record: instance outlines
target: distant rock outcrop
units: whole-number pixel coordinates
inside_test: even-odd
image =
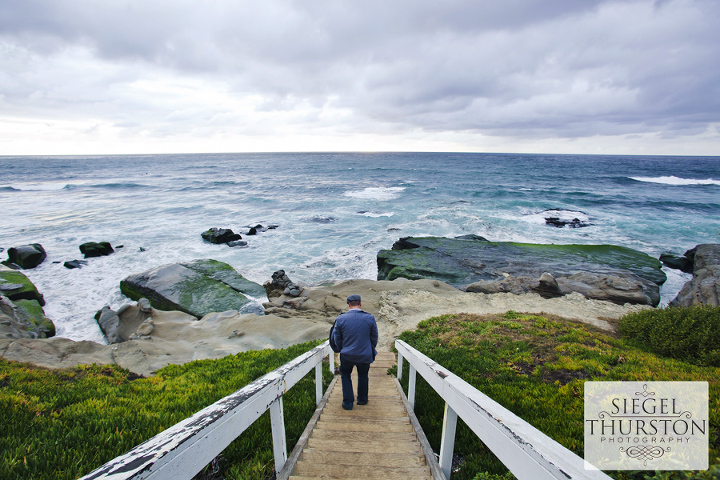
[[[83,254],[85,258],[90,258],[110,255],[110,254],[114,253],[114,250],[109,242],[102,241],[104,242],[87,242],[79,246],[79,251]]]
[[[720,306],[720,244],[701,244],[685,253],[685,257],[691,261],[693,266],[692,270],[693,278],[685,284],[677,296],[669,305],[674,306],[707,305]]]
[[[219,228],[213,227],[206,231],[201,234],[201,237],[206,241],[213,244],[221,244],[235,241],[243,239],[241,235],[235,233],[230,229]]]
[[[228,264],[210,259],[204,259],[190,262],[165,265],[138,274],[132,275],[121,281],[120,286],[122,293],[134,300],[144,297],[148,299],[154,308],[161,310],[177,310],[201,318],[208,313],[232,310],[255,312],[258,308],[253,306],[247,295],[258,298],[265,298],[265,291],[262,286],[246,279],[238,273]]]
[[[430,278],[440,280],[469,292],[484,293],[536,293],[549,297],[578,292],[588,298],[609,301],[620,304],[629,303],[655,306],[660,302],[659,286],[667,280],[659,261],[641,252],[623,247],[608,245],[555,245],[490,242],[478,236],[465,236],[456,238],[426,237],[402,238],[393,245],[392,249],[378,252],[378,280],[391,280],[401,277],[411,279]]]

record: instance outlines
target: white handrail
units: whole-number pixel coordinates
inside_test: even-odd
[[[102,466],[85,476],[80,480],[102,479],[123,480],[128,479],[179,480],[192,478],[267,410],[271,411],[271,423],[275,461],[275,471],[280,472],[287,459],[287,452],[282,403],[282,396],[315,367],[316,373],[316,405],[322,400],[322,360],[329,355],[330,371],[334,373],[334,355],[327,341],[320,345],[173,426]]]
[[[414,406],[415,398],[415,372],[419,373],[427,382],[446,402],[440,453],[440,466],[446,478],[450,478],[456,423],[458,415],[468,426],[519,480],[570,479],[601,479],[610,480],[609,476],[598,470],[585,468],[584,460],[476,389],[454,374],[401,340],[396,340],[395,346],[398,351],[398,379],[402,378],[403,357],[410,363],[408,402]]]

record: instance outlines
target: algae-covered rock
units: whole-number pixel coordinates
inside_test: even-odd
[[[145,297],[149,300],[154,308],[161,310],[178,310],[200,318],[209,313],[231,310],[243,311],[243,307],[248,308],[251,301],[246,295],[264,298],[265,292],[263,287],[244,278],[229,265],[215,260],[204,259],[195,261],[161,266],[126,278],[120,284],[122,293],[135,300]]]
[[[0,265],[0,307],[2,318],[0,322],[0,338],[47,338],[55,335],[55,327],[52,321],[46,317],[42,308],[44,301],[34,284],[22,273]]]
[[[41,244],[37,243],[9,248],[8,251],[8,263],[16,265],[24,269],[31,269],[36,267],[46,259],[47,255]]]
[[[79,247],[80,252],[87,258],[106,256],[114,253],[114,250],[109,242],[103,242],[88,242],[81,245]]]
[[[465,236],[452,239],[439,237],[410,237],[401,239],[393,245],[393,250],[381,250],[377,255],[379,280],[391,280],[401,277],[410,279],[431,278],[462,288],[477,283],[473,291],[488,293],[502,292],[521,293],[536,291],[541,286],[539,280],[546,272],[556,280],[560,288],[559,295],[577,291],[588,297],[620,303],[635,303],[657,305],[660,299],[659,286],[667,280],[658,260],[638,251],[624,247],[609,245],[558,245],[491,242],[481,237]]]
[[[28,330],[33,334],[33,338],[47,338],[55,336],[56,331],[54,323],[50,319],[45,316],[44,311],[40,304],[35,300],[20,300],[13,302],[17,307],[19,313],[28,324]]]
[[[214,227],[206,231],[201,234],[202,239],[210,243],[217,244],[227,243],[233,241],[242,240],[242,235],[234,233],[231,229],[227,229]]]
[[[38,291],[34,284],[21,272],[0,266],[0,292],[12,301],[25,300],[36,300],[40,306],[44,306],[45,302],[43,297]]]

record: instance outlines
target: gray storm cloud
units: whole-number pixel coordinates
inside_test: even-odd
[[[193,95],[192,85],[207,85],[230,98],[256,98],[253,108],[260,112],[300,112],[290,120],[305,129],[324,124],[323,111],[345,112],[331,120],[336,129],[355,132],[376,131],[477,132],[489,136],[563,138],[651,133],[668,137],[695,135],[714,129],[720,117],[720,28],[720,3],[714,0],[612,1],[539,0],[351,2],[269,0],[264,2],[128,1],[101,2],[86,0],[0,0],[0,109],[6,118],[101,118],[120,128],[142,128],[160,135],[190,128],[193,122],[231,130],[245,120],[223,104],[182,106]],[[170,78],[189,81],[185,90],[162,89],[149,97],[136,87]]]

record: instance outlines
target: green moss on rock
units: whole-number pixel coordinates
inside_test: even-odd
[[[241,309],[251,301],[245,294],[252,296],[264,296],[265,292],[263,287],[244,278],[229,265],[221,262],[210,259],[162,266],[145,272],[128,277],[119,283],[122,293],[135,300],[144,297],[148,299],[154,308],[161,310],[179,310],[199,318],[209,313]]]
[[[38,291],[34,284],[22,273],[18,271],[9,269],[2,267],[0,270],[0,283],[13,284],[20,284],[23,286],[18,289],[2,292],[6,297],[13,301],[22,300],[36,300],[40,306],[44,306],[45,302],[42,295]]]
[[[18,312],[27,322],[29,331],[37,335],[38,338],[47,338],[55,336],[56,332],[55,325],[50,319],[45,316],[44,311],[40,304],[35,300],[19,300],[14,302],[13,302],[18,308]]]

